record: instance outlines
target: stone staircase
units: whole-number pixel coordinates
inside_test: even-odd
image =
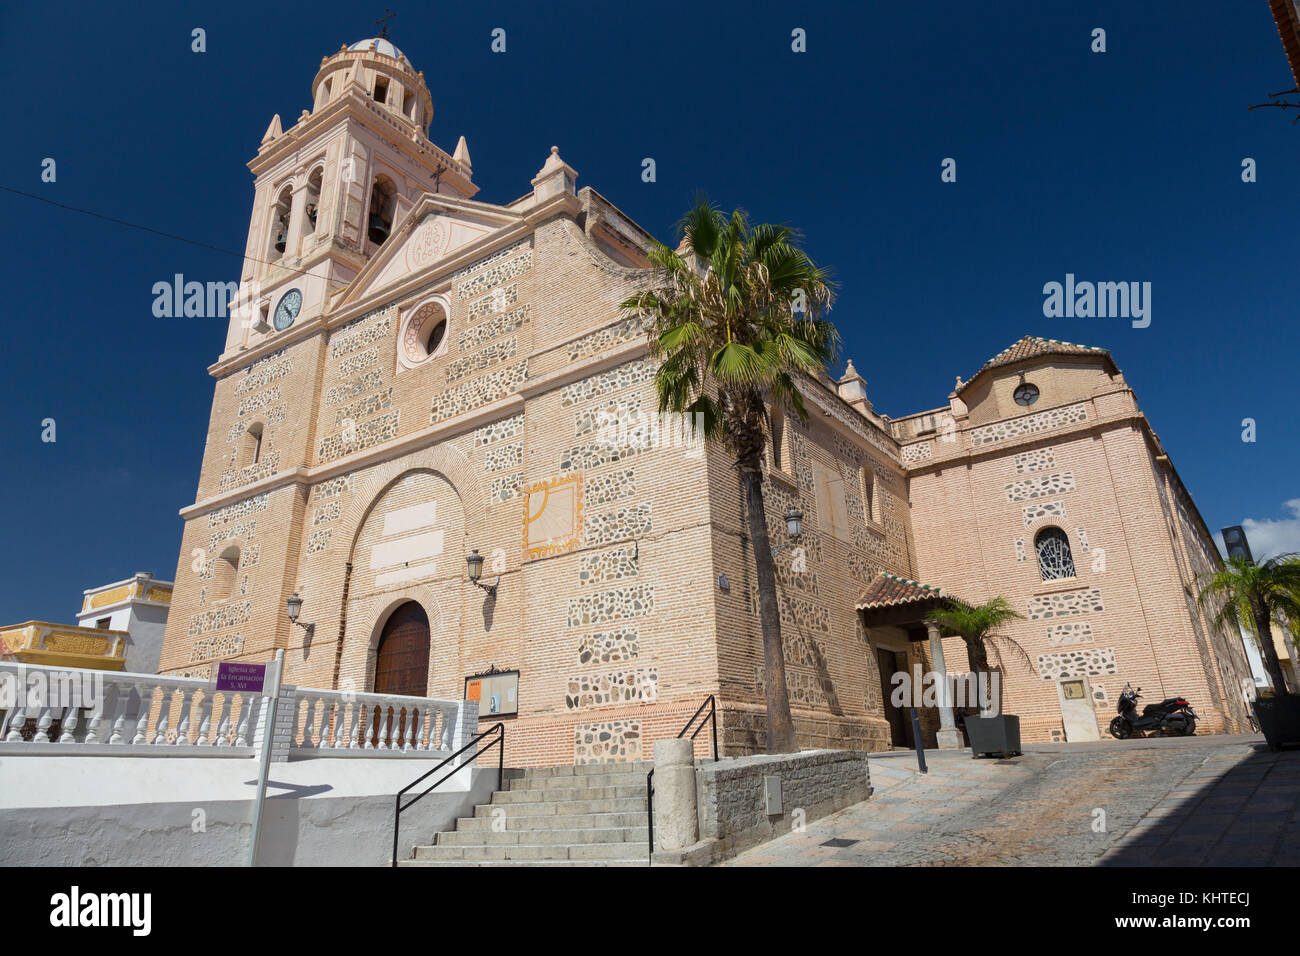
[[[436,834],[432,845],[415,846],[412,859],[400,862],[405,866],[646,866],[648,849],[646,775],[653,766],[651,762],[628,763],[505,770],[504,789],[494,793],[490,802],[475,809],[474,816],[459,819],[453,830]]]

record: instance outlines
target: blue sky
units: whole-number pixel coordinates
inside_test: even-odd
[[[833,269],[842,287],[833,316],[878,411],[898,415],[942,405],[953,383],[1026,332],[1111,348],[1212,529],[1252,519],[1255,548],[1300,547],[1299,430],[1294,419],[1296,174],[1300,167],[1300,130],[1286,113],[1245,108],[1293,85],[1266,0],[1164,0],[1100,2],[1001,0],[995,4],[757,3],[399,5],[390,36],[424,74],[436,105],[430,136],[449,151],[466,135],[482,200],[504,202],[525,193],[553,143],[589,184],[663,240],[695,193],[802,229],[812,256]],[[151,286],[179,272],[198,281],[237,279],[239,259],[0,193],[8,364],[4,378],[0,622],[73,619],[83,589],[145,570],[174,575],[182,525],[176,511],[193,501],[214,385],[205,372],[224,342],[225,320],[153,317]],[[374,32],[382,7],[320,1],[310,4],[145,3],[117,9],[55,3],[8,5],[0,12],[0,66],[8,95],[0,184],[242,252],[252,195],[248,162],[274,112],[289,124],[310,102],[310,84],[321,57]],[[1043,318],[1042,285],[1070,272],[1082,279],[1152,282],[1152,324],[1142,330],[1121,319]],[[940,182],[940,161],[957,160],[957,183]],[[1093,28],[1106,29],[1107,53],[1089,52]],[[190,52],[192,28],[206,30],[207,52]],[[507,52],[491,53],[490,32],[506,29]],[[43,158],[57,160],[57,182],[41,183]],[[791,52],[792,29],[807,31],[807,53]],[[1258,182],[1241,182],[1243,158],[1257,161]],[[643,158],[656,159],[657,182],[641,182]],[[1245,417],[1257,421],[1257,442],[1240,440]],[[41,442],[45,418],[56,420],[56,442]]]

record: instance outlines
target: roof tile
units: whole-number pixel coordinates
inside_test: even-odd
[[[943,597],[951,597],[938,588],[882,571],[861,596],[857,604],[859,610],[896,606]]]

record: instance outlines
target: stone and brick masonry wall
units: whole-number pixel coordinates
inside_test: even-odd
[[[797,826],[811,822],[868,798],[871,791],[867,753],[841,750],[816,750],[787,755],[753,755],[715,762],[698,761],[695,770],[699,844],[677,851],[656,850],[654,862],[664,864],[708,865],[727,858],[744,849],[791,832]],[[764,789],[764,777],[779,777],[781,814],[767,814]]]
[[[764,502],[771,545],[783,548],[777,557],[777,579],[787,683],[798,742],[804,748],[887,749],[889,732],[881,704],[880,679],[875,656],[862,634],[855,608],[859,596],[880,570],[911,576],[910,513],[906,483],[893,440],[827,392],[824,400],[840,414],[833,417],[814,407],[806,425],[787,415],[784,440],[788,446],[788,472],[770,466],[764,482]],[[714,576],[726,574],[731,590],[715,590],[723,749],[726,754],[752,753],[766,748],[765,670],[754,567],[734,461],[719,447],[709,454]],[[783,515],[794,504],[804,515],[798,551],[790,548]]]
[[[1099,371],[1084,381],[1076,368],[1058,379],[1050,368],[1032,374],[1046,401],[1057,399],[1063,406],[957,431],[954,442],[934,441],[929,456],[910,455],[912,499],[927,503],[913,512],[920,577],[976,603],[1002,594],[1026,619],[1007,624],[1006,633],[1023,647],[1031,660],[1003,650],[1004,709],[1020,715],[1026,742],[1063,739],[1057,680],[1080,677],[1087,680],[1101,735],[1105,733],[1124,683],[1141,685],[1148,700],[1181,693],[1194,701],[1206,732],[1236,729],[1240,709],[1221,688],[1238,672],[1239,649],[1207,627],[1194,608],[1195,575],[1180,567],[1176,520],[1158,492],[1162,473],[1130,390]],[[1057,526],[1068,536],[1075,570],[1072,577],[1043,581],[1035,549],[1035,536],[1047,526]],[[949,669],[965,669],[967,659],[960,640],[944,642]],[[1013,389],[1019,377],[1012,375],[992,388]],[[1198,553],[1205,569],[1211,560],[1201,546]]]

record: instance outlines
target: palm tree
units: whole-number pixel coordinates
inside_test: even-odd
[[[1201,576],[1199,599],[1201,607],[1211,611],[1215,625],[1228,625],[1252,634],[1259,645],[1265,668],[1277,694],[1287,694],[1286,684],[1270,631],[1270,623],[1276,620],[1279,624],[1300,621],[1300,553],[1275,556],[1257,563],[1238,557],[1228,558],[1218,570]],[[1216,612],[1213,605],[1223,602]]]
[[[684,241],[677,252],[657,242],[648,254],[658,271],[656,286],[626,299],[621,308],[648,320],[649,351],[660,363],[655,379],[659,411],[689,416],[692,430],[722,441],[735,458],[740,476],[756,567],[766,678],[768,753],[789,753],[797,750],[786,685],[775,571],[763,495],[762,468],[772,425],[771,408],[781,407],[806,421],[808,416],[800,389],[800,375],[824,373],[837,351],[838,336],[834,326],[823,318],[833,299],[829,273],[815,264],[799,246],[799,235],[783,225],[751,224],[743,211],[737,210],[728,217],[701,197],[678,225]]]
[[[973,605],[953,599],[947,609],[933,611],[931,618],[942,627],[963,639],[971,672],[975,677],[975,688],[981,687],[981,675],[990,672],[989,650],[1002,668],[1002,649],[1009,651],[1032,667],[1028,654],[1014,639],[1000,632],[1003,626],[1013,619],[1023,619],[1023,615],[1016,612],[1005,598],[997,596],[982,605]]]

